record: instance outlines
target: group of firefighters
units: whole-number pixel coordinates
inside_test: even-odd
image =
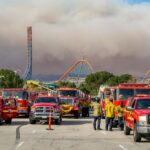
[[[112,131],[113,123],[115,117],[119,118],[118,119],[118,122],[120,130],[122,130],[124,129],[123,116],[124,108],[122,103],[121,102],[119,106],[115,106],[113,103],[113,99],[110,95],[110,91],[109,91],[105,93],[106,94],[105,96],[106,98],[104,99],[105,103],[105,130],[107,131],[109,131],[107,130]],[[100,98],[96,98],[96,101],[90,103],[89,101],[83,101],[82,104],[82,117],[89,117],[89,109],[91,105],[93,112],[93,119],[94,117],[93,126],[94,130],[101,130],[100,126],[102,117],[103,117],[102,107],[101,103],[101,99]]]
[[[118,120],[118,122],[120,130],[123,130],[124,126],[123,121],[123,114],[124,110],[123,105],[121,102],[120,105],[116,107],[113,103],[113,98],[110,97],[110,94],[108,94],[107,96],[106,94],[105,103],[105,130],[107,131],[109,131],[107,130],[112,131],[114,116],[115,118],[117,114]],[[100,126],[102,115],[102,107],[100,101],[101,101],[100,98],[97,98],[96,102],[94,102],[91,104],[93,108],[93,118],[94,116],[93,126],[94,130],[101,130]]]

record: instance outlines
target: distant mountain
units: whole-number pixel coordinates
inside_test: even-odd
[[[60,75],[48,75],[36,74],[38,75],[33,75],[32,79],[34,80],[47,81],[54,81],[59,79]]]

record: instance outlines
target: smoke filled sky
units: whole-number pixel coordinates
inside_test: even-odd
[[[150,23],[150,3],[146,0],[77,0],[10,0],[4,0],[0,2],[0,67],[14,69],[14,70],[21,69],[22,73],[25,71],[27,63],[27,52],[26,27],[30,25],[33,27],[33,74],[61,74],[78,59],[87,58],[92,64],[95,70],[105,70],[120,74],[123,73],[130,73],[138,76],[143,74],[145,70],[150,69]]]

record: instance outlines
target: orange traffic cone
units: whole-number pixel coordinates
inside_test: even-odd
[[[52,127],[52,112],[50,111],[49,117],[48,126],[47,130],[53,130]]]

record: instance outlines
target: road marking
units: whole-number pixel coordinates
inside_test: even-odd
[[[36,132],[36,130],[33,130],[32,133],[35,134]]]
[[[124,150],[129,150],[123,146],[124,145],[119,144],[119,147]]]
[[[21,147],[24,143],[25,142],[19,142],[16,148],[17,149]]]
[[[105,136],[106,134],[106,132],[102,131],[100,132],[103,133]]]

